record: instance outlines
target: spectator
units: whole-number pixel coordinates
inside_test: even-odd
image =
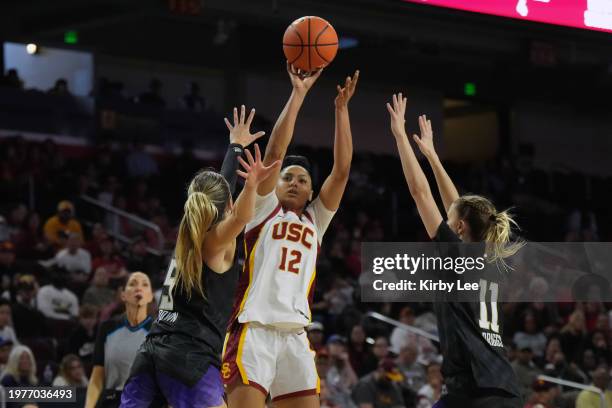
[[[375,340],[373,347],[373,353],[379,362],[388,357],[389,355],[389,343],[386,337],[382,336],[378,336]]]
[[[52,249],[43,237],[39,213],[31,211],[27,218],[25,227],[22,234],[17,237],[15,242],[17,249],[17,253],[21,258],[32,259],[44,259],[53,255]]]
[[[517,354],[517,359],[511,363],[512,366],[517,376],[519,384],[522,388],[523,398],[525,399],[530,395],[534,382],[539,374],[541,374],[541,370],[537,368],[533,361],[533,351],[528,347],[522,347]]]
[[[162,266],[159,257],[153,255],[148,252],[145,238],[142,236],[137,236],[130,246],[130,251],[126,263],[128,271],[142,271],[151,278],[157,276],[162,268]]]
[[[127,272],[125,268],[125,263],[121,257],[116,252],[114,243],[110,238],[106,238],[101,243],[100,249],[101,251],[101,255],[93,260],[92,267],[95,271],[100,267],[104,267],[108,273],[109,279],[119,279],[127,276]]]
[[[525,408],[555,408],[554,401],[559,393],[559,388],[555,384],[547,382],[543,380],[536,380],[532,384],[531,388],[533,392],[528,402],[525,406]]]
[[[49,218],[44,225],[44,234],[47,240],[58,249],[64,248],[69,233],[73,232],[79,234],[82,239],[83,235],[81,225],[74,217],[74,205],[69,201],[64,200],[59,203],[57,209],[57,214]]]
[[[537,322],[535,317],[532,313],[528,312],[524,314],[523,330],[515,333],[513,340],[519,350],[520,349],[529,348],[536,357],[540,359],[543,355],[546,344],[546,336],[541,332],[537,330]]]
[[[22,233],[23,235],[25,223],[28,212],[27,206],[21,203],[19,203],[13,206],[9,214],[8,221],[7,226],[8,224],[9,239],[14,242],[16,242],[16,238],[18,238]]]
[[[598,366],[599,364],[610,365],[612,357],[608,346],[608,342],[605,331],[596,330],[591,333],[588,345],[594,352]]]
[[[23,89],[23,80],[19,77],[17,69],[12,68],[7,71],[7,73],[4,77],[2,83],[3,86],[16,89]]]
[[[580,361],[586,338],[586,330],[584,314],[581,310],[575,310],[570,316],[567,324],[561,329],[561,343],[562,349],[567,358],[568,361],[576,363]]]
[[[319,394],[320,402],[320,408],[345,408],[333,402],[330,398],[325,378],[320,378],[320,396]]]
[[[182,103],[185,109],[191,111],[199,113],[205,111],[205,100],[200,94],[200,89],[199,84],[195,82],[191,82],[189,85],[189,90],[187,94],[182,98]]]
[[[340,335],[334,334],[328,339],[327,344],[330,360],[330,366],[327,372],[326,381],[330,400],[344,408],[352,408],[354,405],[351,399],[351,391],[353,387],[358,381],[357,377],[351,366],[346,348],[346,339]]]
[[[143,93],[137,98],[137,102],[141,104],[146,105],[157,108],[164,108],[166,104],[165,100],[161,96],[162,83],[159,79],[155,78],[151,80],[149,86],[149,90]]]
[[[427,383],[421,387],[417,394],[417,408],[430,408],[441,398],[443,379],[441,371],[441,366],[437,363],[431,363],[427,366],[426,375]]]
[[[84,248],[88,250],[92,257],[92,259],[101,256],[101,251],[100,247],[102,242],[103,241],[108,238],[108,234],[102,223],[95,223],[91,230],[91,239],[85,244]]]
[[[36,301],[38,289],[38,284],[34,276],[30,275],[21,275],[16,282],[16,289],[15,302],[12,306],[12,311],[14,326],[17,335],[23,341],[29,339],[37,339],[43,337],[47,334],[47,329],[46,320],[43,314],[38,310]]]
[[[22,345],[18,346],[14,346],[9,356],[7,364],[0,377],[0,385],[7,387],[30,387],[38,384],[38,380],[36,376],[36,363],[31,350],[25,346]]]
[[[415,393],[419,391],[421,387],[425,384],[426,377],[425,368],[417,361],[418,357],[418,350],[416,344],[407,344],[401,348],[398,356],[396,360],[399,371],[401,372],[405,379],[404,383],[405,387],[411,390]]]
[[[66,79],[62,78],[61,78],[57,80],[56,81],[53,88],[49,89],[47,93],[50,95],[61,96],[71,96],[71,94],[68,88],[68,83]]]
[[[404,345],[413,344],[417,346],[418,355],[422,355],[426,359],[431,358],[430,354],[434,352],[435,348],[429,339],[408,331],[401,327],[395,327],[392,332],[390,339],[391,346],[390,348],[393,353],[398,354]],[[399,317],[399,321],[404,324],[411,326],[415,326],[415,315],[414,311],[409,305],[401,309]]]
[[[81,359],[77,356],[73,354],[69,354],[64,356],[60,364],[59,372],[53,381],[52,386],[57,387],[87,387],[88,381],[84,371]]]
[[[321,349],[325,347],[323,342],[324,336],[324,327],[322,323],[314,321],[307,327],[307,336],[311,347],[314,351],[318,353]]]
[[[79,312],[78,325],[73,332],[69,334],[65,350],[66,353],[73,354],[79,357],[84,362],[90,362],[93,356],[96,336],[96,326],[98,322],[98,309],[91,305],[83,304]],[[87,363],[86,372],[89,374],[91,367]]]
[[[366,334],[362,325],[356,325],[351,329],[350,340],[348,347],[351,364],[356,373],[360,378],[376,369],[378,364],[378,360],[370,350],[366,341]]]
[[[92,281],[92,285],[86,289],[82,300],[84,304],[89,304],[98,307],[102,307],[111,304],[115,297],[115,291],[109,288],[109,278],[107,270],[103,267],[98,267],[95,271]]]
[[[69,320],[77,317],[79,308],[78,298],[73,292],[66,288],[67,271],[59,267],[54,267],[50,272],[51,283],[40,288],[37,295],[37,308],[48,318],[60,320]]]
[[[603,365],[594,372],[592,385],[602,391],[605,397],[606,407],[612,407],[612,392],[609,388],[610,382],[610,376],[606,369]],[[600,395],[592,391],[582,390],[578,396],[576,403],[576,408],[601,408],[601,400]]]
[[[9,301],[0,297],[0,338],[11,341],[18,346],[19,343],[14,330],[10,323],[11,323],[11,306]]]
[[[590,378],[592,378],[592,373],[596,370],[598,366],[598,362],[595,353],[592,349],[586,349],[583,354],[582,363],[581,367],[585,370],[585,374]]]
[[[8,362],[8,358],[14,345],[13,340],[0,338],[0,372],[4,371]]]
[[[9,290],[13,277],[20,273],[25,268],[17,261],[14,244],[10,241],[5,241],[0,243],[0,282],[2,291]]]
[[[67,270],[71,275],[71,280],[75,282],[83,283],[89,280],[89,276],[91,271],[91,256],[89,252],[81,247],[81,235],[77,233],[71,232],[68,236],[66,247],[57,253],[54,259],[55,264]]]
[[[400,384],[403,380],[401,373],[400,374],[394,361],[386,358],[381,361],[377,370],[367,375],[360,380],[353,390],[352,397],[358,408],[395,408],[404,406],[404,401]]]

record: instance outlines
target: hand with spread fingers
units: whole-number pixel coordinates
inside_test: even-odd
[[[246,110],[245,105],[241,105],[240,111],[240,115],[238,115],[238,108],[234,107],[233,114],[234,125],[232,125],[228,119],[224,118],[225,123],[230,133],[230,144],[239,144],[243,147],[248,146],[256,140],[265,135],[265,132],[261,131],[251,135],[250,128],[255,115],[255,108],[251,109],[248,118],[245,119],[246,115]]]
[[[335,99],[335,106],[337,109],[346,108],[355,91],[356,87],[359,77],[360,71],[357,69],[352,77],[347,76],[344,86],[337,85],[337,89],[338,93]]]

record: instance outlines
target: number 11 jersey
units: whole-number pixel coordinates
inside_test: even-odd
[[[254,219],[245,227],[245,262],[238,286],[233,315],[240,323],[253,322],[287,329],[303,327],[309,324],[311,319],[310,304],[313,295],[317,256],[323,236],[335,212],[328,210],[318,197],[309,204],[299,217],[295,212],[283,210],[274,191],[265,196],[257,196]]]

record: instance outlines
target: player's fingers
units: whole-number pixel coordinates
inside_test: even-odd
[[[239,176],[245,179],[249,178],[248,177],[248,173],[243,172],[243,171],[238,170],[236,171]]]
[[[388,110],[392,117],[394,117],[395,116],[395,112],[391,106],[390,103],[386,103],[387,110]]]
[[[270,164],[269,166],[263,168],[270,171],[274,170],[279,167],[280,167],[281,163],[281,161],[280,160],[276,160],[276,161]]]
[[[255,158],[256,162],[261,162],[261,152],[259,147],[258,144],[255,144]]]
[[[427,122],[427,126],[430,133],[431,134],[433,134],[431,123],[431,120],[428,119]]]
[[[405,112],[405,111],[407,104],[407,99],[408,98],[404,97],[402,103],[402,108],[404,112]]]
[[[245,123],[245,117],[246,109],[245,105],[241,105],[240,116],[240,123],[243,124]]]
[[[247,162],[241,157],[238,157],[238,160],[241,165],[245,170],[249,171],[251,168]],[[248,150],[247,151],[248,153]]]
[[[255,164],[255,160],[254,160],[253,156],[249,150],[245,150],[245,154],[247,157],[248,162],[250,166],[253,166]]]
[[[266,132],[264,131],[260,131],[255,134],[253,136],[252,134],[253,140],[256,140],[260,138],[266,134]]]
[[[224,121],[227,127],[230,132],[233,131],[233,126],[232,128],[231,124],[227,118],[224,118]]]
[[[422,143],[422,142],[418,135],[414,134],[413,137],[413,139],[418,146],[421,147]]]
[[[353,76],[352,82],[351,84],[352,90],[354,90],[358,81],[360,72],[359,70],[356,70]]]
[[[393,99],[392,97],[393,102],[393,106],[394,110],[397,110],[398,106],[398,102],[397,95],[395,94],[393,94]]]
[[[236,107],[235,106],[233,112],[234,126],[237,126],[239,124],[238,115],[238,111]]]
[[[344,88],[347,89],[350,87],[352,81],[350,76],[347,76],[345,80],[345,84]]]
[[[246,123],[249,128],[254,118],[255,114],[255,110],[256,109],[252,108],[247,119],[247,121]]]

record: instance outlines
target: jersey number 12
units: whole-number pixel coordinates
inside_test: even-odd
[[[480,312],[479,325],[481,329],[490,330],[496,333],[499,333],[498,315],[497,303],[499,291],[499,287],[497,283],[491,282],[480,278],[479,284],[480,290]],[[491,294],[491,300],[490,304],[491,312],[491,321],[489,318],[488,305],[486,301],[487,290],[489,287]]]

